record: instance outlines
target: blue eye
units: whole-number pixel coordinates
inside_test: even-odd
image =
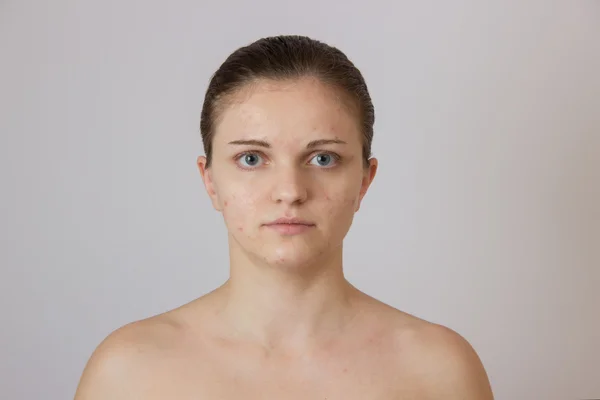
[[[325,153],[319,153],[321,154],[317,154],[311,161],[311,165],[313,160],[316,160],[318,166],[329,167],[333,165],[334,165],[337,160],[337,156],[336,158],[333,154]]]
[[[241,163],[243,167],[250,168],[256,167],[260,162],[260,156],[256,153],[243,153],[238,159]]]

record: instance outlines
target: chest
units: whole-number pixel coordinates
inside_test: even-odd
[[[178,363],[165,364],[149,381],[150,385],[145,392],[144,399],[203,400],[237,400],[241,399],[248,400],[301,400],[313,399],[326,400],[390,400],[423,399],[418,381],[411,376],[410,372],[388,364],[383,360],[372,359],[352,360],[314,360],[301,363],[287,363],[251,360],[240,358],[236,360],[207,360],[203,362],[182,360]]]

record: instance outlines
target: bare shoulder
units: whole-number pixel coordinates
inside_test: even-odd
[[[116,330],[106,337],[97,347],[90,358],[82,374],[75,396],[75,400],[133,399],[144,397],[140,392],[147,383],[147,378],[153,375],[152,367],[164,356],[175,349],[184,330],[179,320],[168,313],[166,313],[125,325]]]
[[[470,400],[492,400],[493,396],[489,380],[484,367],[478,355],[472,346],[465,338],[455,331],[442,325],[426,322],[416,330],[412,339],[417,358],[414,365],[418,365],[427,397],[436,398]]]
[[[475,400],[494,400],[488,376],[478,355],[470,343],[459,333],[445,326],[427,321],[382,303],[375,306],[379,311],[375,313],[381,320],[385,320],[385,329],[392,352],[396,355],[398,374],[407,374],[419,382],[420,390],[420,398]]]

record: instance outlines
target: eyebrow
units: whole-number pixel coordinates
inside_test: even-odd
[[[229,144],[234,145],[251,145],[268,148],[271,148],[271,146],[267,141],[261,140],[250,139],[248,140],[237,140],[229,142]],[[309,149],[323,145],[332,144],[347,144],[346,142],[338,139],[320,139],[312,141],[307,144],[306,148]]]

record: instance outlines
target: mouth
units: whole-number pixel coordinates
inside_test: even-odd
[[[306,232],[314,227],[314,225],[294,224],[290,224],[284,223],[282,224],[272,224],[266,225],[266,227],[275,231],[280,234],[288,236],[300,234]]]
[[[315,227],[315,224],[311,222],[297,218],[280,218],[280,219],[273,221],[264,225],[266,227],[286,236],[300,234],[306,232]]]

